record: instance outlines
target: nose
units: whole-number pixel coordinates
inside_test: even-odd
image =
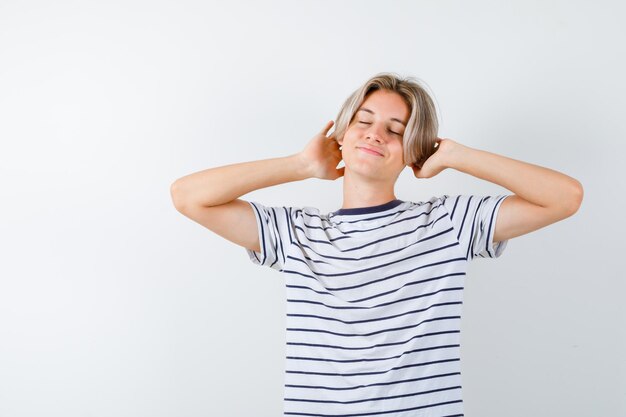
[[[374,140],[380,143],[384,142],[383,141],[383,135],[381,132],[381,128],[385,129],[383,125],[382,127],[377,123],[372,123],[369,128],[367,132],[366,137],[368,139]]]

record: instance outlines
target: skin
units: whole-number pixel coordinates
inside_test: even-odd
[[[396,198],[394,188],[397,178],[406,166],[403,159],[402,135],[410,113],[408,107],[399,94],[383,90],[378,90],[368,96],[364,101],[355,115],[343,137],[337,142],[341,147],[342,155],[346,168],[344,175],[343,200],[343,208],[364,207],[383,204]],[[377,149],[383,155],[373,155],[363,150],[364,147]],[[371,113],[367,111],[361,109],[369,109]]]
[[[300,154],[305,165],[311,166],[310,175],[323,179],[335,179],[344,175],[342,208],[367,207],[383,204],[396,198],[394,190],[395,184],[401,172],[407,166],[404,162],[402,138],[410,113],[409,107],[399,94],[385,90],[377,90],[369,95],[359,108],[342,138],[338,140],[332,136],[328,139],[327,134],[334,122],[329,122],[325,127],[308,145]],[[373,148],[382,152],[381,156],[371,154],[363,151],[362,147]],[[336,167],[343,158],[346,167],[337,171]]]
[[[404,133],[401,123],[391,123],[391,117],[407,122],[409,111],[408,107],[397,93],[383,90],[378,90],[371,94],[360,106],[372,110],[374,114],[358,112],[342,139],[338,143],[333,136],[326,136],[334,122],[328,122],[322,131],[318,133],[296,157],[305,168],[305,175],[323,179],[334,180],[344,175],[343,208],[364,207],[379,205],[395,199],[394,186],[399,175],[407,165],[403,163],[402,139],[390,131]],[[505,240],[525,234],[569,217],[579,209],[583,198],[583,188],[579,181],[554,170],[466,146],[447,138],[437,138],[437,150],[424,163],[422,167],[410,166],[416,179],[433,178],[448,167],[499,185],[514,193],[503,201],[498,214],[493,242]],[[382,151],[382,157],[364,153],[359,146],[376,147]],[[345,162],[345,168],[336,168],[342,158]]]

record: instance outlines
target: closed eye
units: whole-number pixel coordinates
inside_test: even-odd
[[[391,130],[388,131],[391,133],[399,136],[403,136],[399,133],[395,132]],[[372,123],[368,122],[359,121],[358,123],[361,123],[366,125],[370,125]]]

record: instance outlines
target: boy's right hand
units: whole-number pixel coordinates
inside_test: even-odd
[[[301,159],[303,165],[311,177],[330,180],[334,180],[344,175],[344,167],[337,169],[337,166],[342,159],[342,153],[337,142],[333,136],[327,136],[328,132],[335,122],[330,120],[319,133],[314,136],[302,151],[296,155]]]

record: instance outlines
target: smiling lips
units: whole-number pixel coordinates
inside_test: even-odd
[[[357,148],[367,153],[378,156],[383,156],[381,153],[370,148],[363,147],[359,147]]]

